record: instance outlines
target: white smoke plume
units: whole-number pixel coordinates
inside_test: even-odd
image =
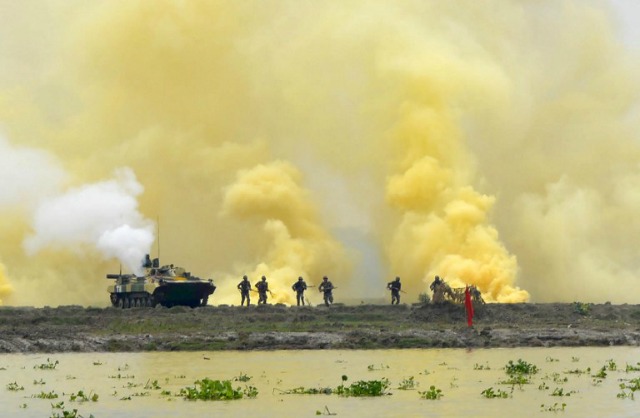
[[[33,255],[44,248],[81,248],[86,245],[91,245],[100,250],[105,258],[117,257],[130,271],[141,273],[141,263],[145,254],[149,253],[154,240],[153,223],[145,219],[138,209],[137,197],[144,189],[138,182],[132,170],[128,168],[122,168],[115,171],[114,179],[87,185],[72,189],[61,195],[42,201],[35,211],[33,222],[34,233],[25,239],[24,246],[29,255]]]

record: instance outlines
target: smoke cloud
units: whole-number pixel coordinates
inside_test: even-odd
[[[7,139],[0,139],[0,276],[0,299],[6,304],[108,304],[104,274],[119,269],[117,258],[134,272],[141,255],[149,251],[200,276],[213,277],[218,289],[212,302],[239,303],[236,285],[244,273],[254,282],[266,274],[277,301],[292,303],[291,283],[300,275],[312,283],[327,274],[339,288],[335,298],[384,297],[386,281],[400,275],[411,302],[439,274],[452,285],[476,284],[491,302],[599,301],[630,302],[640,287],[635,241],[640,231],[640,172],[638,56],[623,45],[607,1],[520,2],[412,1],[289,2],[177,0],[96,2],[51,0],[47,9],[27,0],[6,5],[0,21],[0,120]],[[150,219],[160,219],[160,236],[155,243]]]

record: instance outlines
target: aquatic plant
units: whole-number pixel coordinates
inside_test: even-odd
[[[605,366],[609,371],[613,371],[617,370],[617,366],[616,362],[612,359],[608,359]]]
[[[438,400],[443,396],[442,390],[437,388],[433,385],[431,385],[428,391],[420,392],[419,393],[423,399],[434,400]]]
[[[477,363],[475,363],[473,369],[474,370],[491,370],[488,363],[485,365],[481,365]]]
[[[39,365],[34,366],[34,369],[49,370],[54,370],[60,362],[57,360],[54,361],[56,362],[52,362],[49,358],[47,358],[46,363],[43,363]]]
[[[153,380],[152,382],[149,378],[146,383],[144,387],[144,389],[151,390],[156,390],[161,389],[161,388],[158,383],[158,380]]]
[[[410,377],[402,380],[399,385],[397,389],[402,390],[410,390],[415,389],[418,385],[419,387],[419,383],[415,381],[413,376]]]
[[[638,361],[637,366],[631,365],[627,363],[626,365],[625,372],[631,372],[640,371],[640,361],[639,363]]]
[[[500,389],[494,390],[493,387],[489,387],[481,392],[481,395],[488,399],[501,398],[507,398],[509,397],[509,393]]]
[[[563,388],[555,388],[551,394],[549,395],[552,396],[557,396],[561,397],[566,396],[571,396],[572,393],[577,393],[574,391],[565,392]]]
[[[589,366],[588,368],[583,370],[579,369],[575,369],[566,371],[563,373],[568,374],[575,374],[579,375],[584,374],[588,374],[591,372],[591,368]]]
[[[251,380],[252,377],[240,372],[239,376],[234,377],[234,381],[246,382],[250,380]]]
[[[84,391],[80,390],[78,392],[74,394],[75,393],[70,394],[70,401],[86,402],[89,401],[95,402],[99,400],[99,395],[95,393],[91,392],[89,394],[85,394]]]
[[[240,399],[244,397],[254,398],[257,396],[258,392],[256,388],[251,386],[247,386],[242,391],[240,388],[234,389],[230,380],[221,381],[205,378],[195,382],[193,387],[187,387],[180,390],[179,395],[190,400],[231,400]]]
[[[546,362],[558,362],[559,360],[560,359],[549,357],[551,356],[547,356],[545,359]]]
[[[33,383],[35,385],[44,385],[47,383],[41,379],[39,380],[34,380]]]
[[[572,356],[571,359],[572,362],[579,362],[580,360],[580,358],[578,357]]]
[[[555,403],[552,405],[546,406],[545,404],[541,404],[541,411],[544,412],[555,412],[564,411],[566,406],[565,402],[561,404]]]
[[[42,391],[38,394],[36,394],[31,396],[32,398],[45,399],[56,399],[60,396],[58,394],[53,391],[47,392]]]
[[[57,413],[52,414],[50,418],[84,418],[84,416],[78,414],[78,410],[77,409],[73,409],[69,411],[67,410],[62,410],[61,413]],[[87,418],[94,418],[94,415],[90,414]]]
[[[633,392],[640,390],[640,378],[636,378],[628,381],[628,383],[621,383],[620,386],[621,389],[628,389],[632,391]]]
[[[314,388],[299,387],[283,391],[277,388],[274,388],[274,391],[277,391],[282,394],[304,394],[308,395],[323,394],[329,395],[333,393],[334,389],[329,387],[319,388]]]
[[[538,367],[531,363],[529,363],[521,359],[517,359],[519,360],[515,363],[510,359],[505,368],[505,372],[509,375],[514,375],[518,374],[523,375],[530,375],[538,373]]]
[[[543,390],[548,390],[550,387],[544,382],[543,382],[538,386],[538,390],[545,391]]]
[[[380,364],[378,367],[372,364],[367,366],[367,370],[370,371],[378,371],[386,369],[390,369],[388,365]]]
[[[603,366],[599,371],[599,372],[594,375],[592,375],[592,377],[600,379],[603,379],[607,377],[606,368],[606,366]]]
[[[384,378],[380,380],[372,380],[366,381],[362,380],[355,382],[348,386],[344,386],[344,382],[348,379],[346,375],[342,376],[343,383],[335,389],[335,393],[342,396],[351,397],[370,397],[388,395],[386,391],[389,387],[390,383],[388,379]]]
[[[12,391],[20,391],[24,390],[24,387],[17,384],[18,383],[14,381],[6,385],[7,390]]]

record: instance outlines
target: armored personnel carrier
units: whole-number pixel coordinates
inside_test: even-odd
[[[183,268],[172,265],[159,266],[159,259],[150,260],[149,255],[147,255],[143,264],[145,271],[143,276],[137,276],[133,274],[106,274],[107,279],[115,279],[115,284],[108,287],[111,302],[113,306],[122,308],[147,307],[154,307],[159,304],[166,307],[179,305],[192,307],[205,306],[216,288],[211,279],[203,280],[192,275]]]

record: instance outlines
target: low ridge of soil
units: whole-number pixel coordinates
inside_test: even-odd
[[[640,345],[640,305],[582,304],[491,304],[476,306],[473,328],[467,326],[464,306],[446,303],[439,305],[372,305],[317,307],[288,307],[283,305],[242,307],[220,306],[191,309],[187,307],[118,309],[114,308],[85,308],[77,306],[50,308],[0,307],[0,353],[69,352],[215,350],[332,349],[349,349],[457,347],[585,346]]]

